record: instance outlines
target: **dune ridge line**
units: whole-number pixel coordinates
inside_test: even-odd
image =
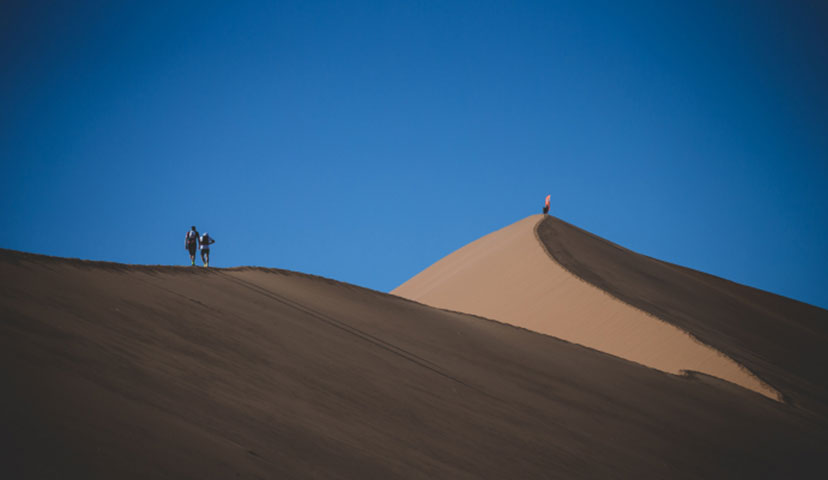
[[[664,323],[685,333],[695,342],[711,349],[715,352],[729,361],[734,363],[747,374],[756,379],[764,390],[760,393],[779,402],[784,402],[784,396],[770,384],[765,381],[744,365],[740,363],[725,353],[716,349],[697,337],[691,332],[634,305],[615,295],[610,291],[592,284],[562,263],[557,260],[554,255],[550,252],[538,233],[538,229],[545,218],[541,218],[535,225],[534,230],[535,237],[538,242],[551,260],[586,284],[598,289],[602,293],[660,322]],[[680,373],[690,375],[694,373],[706,373],[684,368]]]
[[[683,375],[687,371],[696,371],[731,382],[778,401],[782,398],[780,393],[722,352],[713,348],[687,332],[658,317],[622,301],[567,270],[547,250],[537,233],[537,228],[545,218],[541,215],[533,215],[487,235],[451,253],[392,291],[392,293],[433,306],[490,318],[582,345],[675,375]]]

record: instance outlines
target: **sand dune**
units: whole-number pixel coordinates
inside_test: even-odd
[[[673,374],[688,370],[696,371],[727,380],[773,398],[778,398],[778,393],[728,357],[697,340],[686,332],[641,310],[621,301],[569,272],[550,257],[537,237],[535,230],[544,215],[533,215],[488,235],[450,254],[394,290],[393,294],[437,307],[491,318],[586,346]]]
[[[51,258],[0,250],[0,378],[5,392],[0,398],[0,478],[761,478],[820,478],[822,455],[828,448],[826,419],[706,376],[673,376],[547,336],[471,316],[439,310],[390,295],[316,277],[277,270],[133,266]]]
[[[698,271],[661,261],[639,254],[607,241],[554,217],[549,216],[538,226],[537,233],[546,251],[562,266],[580,278],[621,300],[689,332],[706,344],[721,351],[765,380],[784,396],[785,401],[828,416],[828,359],[828,311],[805,303],[739,284]]]

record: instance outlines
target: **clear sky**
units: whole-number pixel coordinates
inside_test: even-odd
[[[556,2],[482,1],[175,2],[121,1],[46,2],[4,0],[0,6],[0,247],[46,254],[133,263],[185,264],[184,235],[191,224],[214,235],[214,266],[258,265],[302,271],[388,291],[461,245],[540,210],[544,196],[551,193],[553,214],[633,250],[828,308],[828,3],[817,1]]]

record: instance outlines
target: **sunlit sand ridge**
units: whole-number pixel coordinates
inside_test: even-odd
[[[536,236],[535,229],[542,216],[535,214],[473,242],[450,254],[394,290],[394,294],[436,307],[478,315],[557,337],[670,373],[679,374],[685,371],[697,371],[729,381],[778,400],[778,393],[724,354],[702,343],[684,331],[613,297],[567,271],[549,256]]]

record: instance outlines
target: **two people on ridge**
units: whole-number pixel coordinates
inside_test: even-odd
[[[199,234],[195,226],[192,226],[190,231],[188,231],[185,237],[185,248],[189,251],[191,263],[192,266],[195,266],[195,256],[197,248],[201,250],[201,256],[204,268],[209,266],[210,248],[211,244],[215,243],[215,240],[206,232],[202,235]]]

